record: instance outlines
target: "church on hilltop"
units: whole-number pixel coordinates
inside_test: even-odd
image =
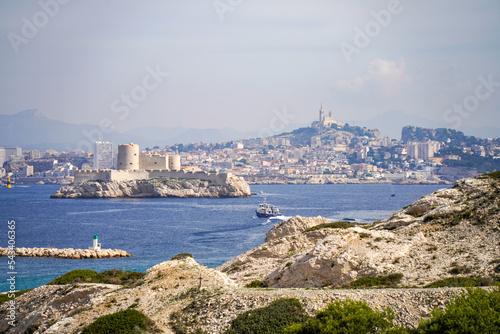
[[[333,126],[331,125],[336,125],[338,129],[339,129],[343,128],[345,124],[338,121],[334,118],[332,111],[329,112],[328,116],[326,116],[323,109],[322,103],[319,112],[319,121],[316,121],[311,124],[311,126],[316,128],[323,129],[330,128]]]

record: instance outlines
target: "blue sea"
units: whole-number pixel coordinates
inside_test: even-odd
[[[20,290],[40,286],[71,270],[78,269],[91,269],[98,272],[113,268],[143,272],[154,265],[170,259],[175,254],[185,252],[193,254],[196,260],[210,267],[215,267],[262,243],[266,232],[281,219],[260,219],[255,216],[255,209],[266,197],[268,203],[278,206],[283,214],[282,219],[297,215],[306,216],[323,216],[333,221],[347,219],[368,223],[383,219],[422,196],[447,186],[366,184],[368,185],[252,185],[252,191],[259,194],[248,198],[196,199],[149,198],[145,199],[49,199],[50,195],[56,192],[59,185],[16,185],[11,189],[0,187],[0,247],[6,247],[8,243],[8,220],[15,220],[16,247],[87,248],[92,245],[92,238],[97,233],[103,248],[122,249],[134,256],[128,258],[94,259],[16,258],[16,289]],[[0,258],[0,292],[8,291],[8,257]]]

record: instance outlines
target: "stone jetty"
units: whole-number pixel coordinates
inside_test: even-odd
[[[123,250],[113,249],[101,249],[97,250],[85,249],[80,249],[66,248],[62,249],[54,248],[15,248],[15,257],[51,257],[60,258],[77,259],[100,258],[127,257],[133,256]],[[12,250],[8,248],[0,248],[0,257],[5,257],[11,255]]]

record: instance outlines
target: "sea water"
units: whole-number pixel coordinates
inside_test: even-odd
[[[369,223],[387,218],[393,213],[424,195],[447,186],[420,185],[353,184],[349,185],[251,185],[252,192],[259,194],[246,198],[196,199],[158,198],[124,199],[49,199],[50,195],[56,192],[59,185],[14,185],[12,189],[0,188],[0,248],[8,245],[8,220],[15,220],[15,246],[23,247],[87,248],[92,245],[93,235],[98,234],[102,248],[123,249],[134,256],[126,258],[94,259],[25,258],[15,258],[16,289],[20,290],[40,286],[73,269],[91,269],[98,272],[113,268],[143,272],[154,265],[170,259],[175,254],[185,252],[193,254],[196,260],[210,267],[215,267],[264,242],[265,233],[281,220],[297,215],[304,216],[323,216],[333,221],[349,219],[365,223]],[[276,205],[284,215],[278,218],[264,219],[256,217],[255,210],[265,197],[268,203]],[[0,292],[8,290],[8,257],[0,258]]]

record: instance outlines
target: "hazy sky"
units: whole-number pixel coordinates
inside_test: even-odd
[[[49,117],[72,123],[110,123],[120,131],[143,126],[182,126],[200,128],[230,127],[246,131],[280,126],[285,122],[306,123],[315,120],[320,103],[342,121],[367,119],[389,110],[398,110],[447,123],[451,126],[500,126],[500,2],[496,0],[392,1],[219,0],[215,1],[45,0],[36,1],[0,0],[0,114],[11,114],[27,109],[38,109]]]

